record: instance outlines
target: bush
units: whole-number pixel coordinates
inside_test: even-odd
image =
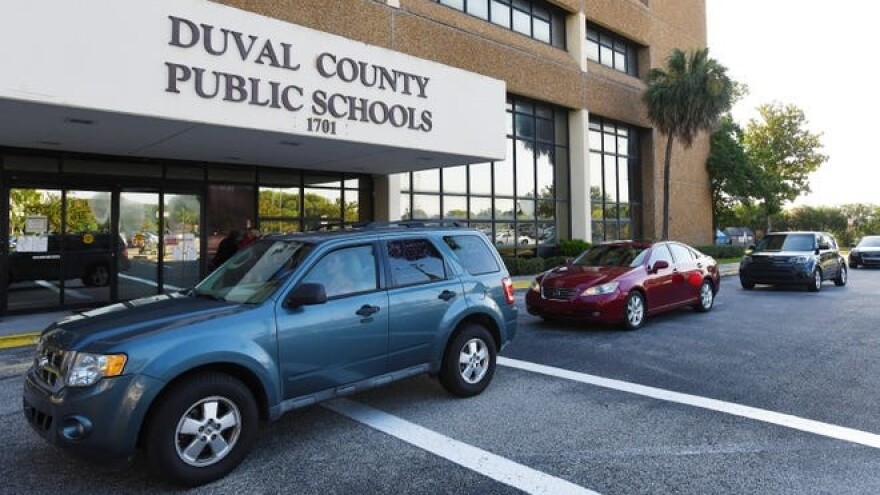
[[[578,239],[574,239],[570,240],[559,240],[558,256],[569,257],[574,257],[591,247],[591,243]]]
[[[716,259],[729,258],[736,258],[744,256],[746,247],[737,245],[711,245],[709,246],[701,246],[697,247],[698,250]]]
[[[511,257],[501,257],[510,275],[533,275],[541,272],[545,270],[545,259],[538,257],[521,257],[517,258]]]

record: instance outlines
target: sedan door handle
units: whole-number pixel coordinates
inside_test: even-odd
[[[446,290],[445,290],[437,297],[440,299],[445,300],[443,301],[448,301],[455,297],[456,293],[452,291]]]
[[[378,306],[364,305],[356,312],[356,315],[367,318],[379,311],[380,309]]]

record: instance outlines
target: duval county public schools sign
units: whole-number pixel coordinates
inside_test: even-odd
[[[169,15],[170,27],[169,45],[186,50],[192,49],[213,57],[229,56],[241,62],[242,73],[232,73],[173,62],[165,62],[167,73],[166,91],[170,93],[190,93],[207,100],[216,99],[294,113],[308,113],[316,117],[309,119],[308,130],[336,134],[336,118],[429,133],[433,129],[432,111],[424,107],[428,102],[430,77],[331,52],[322,52],[311,60],[304,60],[295,44]],[[313,88],[305,88],[297,75],[302,71],[313,71],[325,79],[331,79],[413,98],[410,105],[390,104],[385,101]],[[248,76],[247,70],[251,64],[274,68],[278,70],[273,78]]]
[[[505,158],[505,83],[452,67],[205,0],[30,0],[14,2],[0,14],[0,102],[11,100],[161,119],[163,123],[178,122],[180,131],[208,125],[289,135],[309,136],[394,149],[407,149],[486,159]],[[377,7],[386,15],[404,15],[390,7]],[[278,144],[279,137],[273,136],[265,142]]]

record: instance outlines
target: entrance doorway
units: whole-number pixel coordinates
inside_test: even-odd
[[[201,273],[201,229],[203,213],[201,195],[117,190],[12,188],[9,197],[9,232],[6,310],[11,312],[96,307],[115,301],[131,299],[190,288],[199,280]]]

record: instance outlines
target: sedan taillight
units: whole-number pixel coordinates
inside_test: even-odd
[[[514,287],[509,277],[505,277],[502,281],[503,288],[505,293],[506,301],[509,304],[513,304],[515,299],[514,298]]]

